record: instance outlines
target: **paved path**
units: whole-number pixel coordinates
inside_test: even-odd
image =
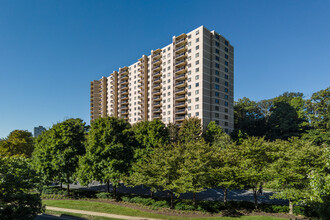
[[[98,216],[105,217],[121,219],[128,220],[158,220],[156,219],[140,217],[136,217],[128,216],[113,214],[104,213],[88,211],[79,210],[62,208],[47,206],[46,205],[46,209],[49,210],[56,211],[60,211],[72,213],[82,214],[94,216]]]

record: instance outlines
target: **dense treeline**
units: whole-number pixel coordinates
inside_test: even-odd
[[[273,99],[256,102],[244,98],[235,103],[235,129],[230,136],[224,132],[221,127],[212,122],[204,130],[198,118],[185,119],[180,127],[172,124],[166,126],[159,120],[138,122],[132,126],[124,120],[110,117],[96,119],[89,128],[81,119],[70,119],[56,124],[33,141],[32,136],[29,132],[16,130],[11,133],[8,138],[0,142],[0,154],[4,168],[0,171],[0,184],[5,184],[0,190],[5,190],[8,185],[8,174],[21,172],[30,184],[21,188],[21,195],[30,195],[39,205],[31,205],[30,214],[40,212],[42,208],[31,192],[31,188],[38,188],[54,183],[65,184],[69,193],[69,184],[76,182],[87,185],[93,181],[98,181],[106,184],[106,191],[110,191],[110,182],[114,188],[113,193],[116,198],[116,190],[122,181],[129,186],[144,185],[150,187],[152,196],[155,191],[167,191],[170,195],[172,209],[174,198],[185,192],[193,193],[193,204],[197,202],[196,193],[203,191],[207,188],[220,187],[224,190],[224,203],[227,203],[227,189],[252,189],[254,193],[255,208],[258,208],[258,190],[262,187],[268,187],[274,190],[273,198],[288,199],[291,213],[295,204],[313,204],[321,215],[329,215],[330,193],[330,88],[315,93],[306,101],[301,93],[286,93]],[[0,206],[11,204],[10,197],[0,197]],[[29,175],[25,175],[18,163],[27,163],[26,169]],[[6,167],[12,167],[11,173]],[[25,210],[29,207],[24,203]]]

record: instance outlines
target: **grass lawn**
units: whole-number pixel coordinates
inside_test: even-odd
[[[87,201],[75,200],[43,200],[43,204],[50,206],[57,207],[72,209],[99,212],[115,214],[121,215],[132,216],[145,217],[163,219],[175,220],[182,219],[186,220],[190,219],[215,220],[269,220],[279,220],[285,218],[280,218],[264,216],[243,216],[239,218],[235,217],[236,218],[226,217],[210,217],[196,218],[177,216],[169,216],[152,213],[139,210],[112,204],[107,203]]]

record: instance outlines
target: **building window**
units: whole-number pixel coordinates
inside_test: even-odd
[[[170,64],[171,60],[170,61],[169,59],[167,63]]]
[[[195,100],[197,103],[199,101],[199,97],[196,97]]]
[[[216,41],[215,44],[218,48],[220,44],[219,43],[219,42]]]
[[[225,91],[227,94],[228,92],[228,88],[225,88],[224,92]]]
[[[219,106],[215,106],[215,110],[219,111]]]
[[[191,96],[191,92],[188,92],[188,96]]]
[[[195,94],[199,94],[199,90],[197,90],[196,89]]]
[[[188,85],[188,89],[191,89],[191,85]]]
[[[224,115],[224,118],[227,119],[228,119],[228,115]]]
[[[168,47],[167,50],[170,51],[171,47]]]
[[[171,92],[168,92],[168,96],[170,96]]]
[[[225,95],[225,99],[228,100],[228,95]]]
[[[191,49],[190,50],[189,48],[188,53],[191,53]]]
[[[199,60],[198,59],[195,63],[195,65],[198,65],[199,64]]]
[[[228,106],[228,102],[225,102],[225,106]]]
[[[219,56],[215,56],[216,61],[219,61],[220,60]]]
[[[189,56],[188,59],[189,62],[191,60],[191,56]]]
[[[168,65],[167,70],[170,70],[171,66],[169,66]]]
[[[188,82],[191,82],[191,78],[188,78]]]
[[[196,38],[196,43],[200,42],[199,41],[199,38]]]
[[[199,105],[197,105],[199,104],[195,105],[195,109],[199,109]]]
[[[169,89],[172,87],[170,86],[166,87]]]
[[[215,85],[215,89],[219,90],[219,85]]]
[[[219,97],[219,92],[215,92],[215,96]]]
[[[228,72],[228,68],[226,66],[225,68],[225,72]]]
[[[219,35],[215,34],[216,39],[220,40],[219,39]]]
[[[191,110],[191,106],[188,106],[188,110]]]
[[[225,45],[227,45],[228,47],[229,42],[227,41],[225,41]]]
[[[224,75],[226,80],[227,78],[228,80],[228,75],[227,74]]]
[[[169,59],[170,55],[170,54],[168,54],[167,56]]]
[[[199,87],[199,83],[197,83],[196,82],[195,87]]]
[[[225,48],[225,52],[228,52],[228,48],[226,46]]]
[[[197,112],[196,111],[195,116],[199,116],[199,112]]]
[[[225,65],[228,66],[228,62],[226,61],[225,60]]]
[[[188,99],[188,103],[191,103],[191,99]]]
[[[215,67],[218,68],[220,67],[218,63],[215,63]]]
[[[195,78],[195,80],[198,80],[199,79],[199,75],[196,75]]]
[[[168,105],[167,108],[170,108],[172,106]]]
[[[191,37],[191,35],[188,35],[188,39],[192,38]]]
[[[215,75],[219,76],[219,71],[217,70],[215,70]]]
[[[164,112],[163,114],[165,117],[166,113],[166,112]]]
[[[199,57],[199,53],[196,53],[195,57],[197,57],[195,58]]]
[[[218,118],[219,118],[219,113],[215,113],[215,117]]]
[[[191,113],[188,113],[188,117],[191,117]]]
[[[168,83],[170,83],[170,81],[172,80],[168,79]]]
[[[195,72],[199,72],[199,68],[197,68],[196,67]]]
[[[228,82],[226,80],[225,82],[225,86],[228,86]]]
[[[166,100],[164,98],[163,103],[166,103]]]
[[[218,54],[219,54],[219,50],[217,49],[214,51]]]
[[[228,113],[228,109],[226,108],[225,107],[225,112]]]
[[[199,49],[199,45],[197,45],[196,48],[197,51]]]
[[[218,104],[219,104],[219,99],[215,99],[215,103]]]
[[[225,58],[228,59],[228,55],[226,54],[225,53]]]
[[[217,77],[215,77],[215,82],[219,82],[219,78]]]
[[[188,42],[188,46],[191,46],[191,42]]]
[[[170,111],[169,110],[167,114],[170,115]]]
[[[197,36],[199,34],[199,30],[197,30],[196,33]]]

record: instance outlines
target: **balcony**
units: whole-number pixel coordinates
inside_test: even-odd
[[[159,101],[163,98],[160,96],[154,96],[153,100],[155,101]]]
[[[177,81],[181,80],[185,80],[186,79],[186,75],[184,74],[182,74],[177,76],[176,75],[175,80],[179,80]]]
[[[143,93],[144,95],[144,90],[142,88],[141,91],[140,89],[138,93],[142,95]]]
[[[176,75],[177,74],[185,73],[186,72],[186,68],[184,67],[179,67],[181,68],[177,68],[175,71]]]
[[[121,105],[125,105],[128,104],[128,101],[125,101],[121,102]]]
[[[180,117],[175,117],[175,120],[178,121],[183,121],[185,118],[185,116],[178,116]]]
[[[180,60],[187,57],[187,54],[183,52],[184,53],[181,53],[175,56],[176,61],[177,60]]]
[[[154,114],[153,118],[156,119],[160,119],[161,118],[161,114]]]
[[[187,49],[184,45],[176,48],[176,53],[181,53],[186,51]]]
[[[155,72],[153,75],[153,77],[156,77],[161,76],[161,71],[157,71],[159,72]]]
[[[186,114],[186,112],[187,112],[185,108],[181,108],[183,109],[179,109],[175,111],[175,114]]]
[[[120,80],[124,80],[128,79],[128,75],[122,75],[120,78]]]
[[[159,82],[158,84],[154,84],[153,89],[160,89],[161,88],[161,84]]]
[[[182,38],[186,38],[188,36],[184,33],[180,35],[175,38],[176,41],[178,41],[182,39]]]
[[[156,78],[152,81],[155,83],[160,83],[161,82],[161,78],[159,77],[157,78]]]
[[[157,95],[161,94],[161,90],[160,89],[158,90],[153,91],[153,94],[156,95]]]
[[[128,109],[128,105],[125,105],[120,108],[121,109],[123,110]]]
[[[180,95],[175,97],[175,101],[182,101],[186,100],[186,96],[183,94],[184,95]]]
[[[153,65],[158,65],[162,63],[161,59],[157,59],[159,60],[155,60],[153,63]]]
[[[120,90],[122,90],[128,89],[128,86],[126,85],[122,86],[121,85]]]
[[[162,111],[161,108],[157,108],[152,111],[155,113],[157,113]]]
[[[128,95],[124,95],[120,97],[122,98],[121,99],[125,100],[128,99]]]
[[[152,57],[154,58],[152,59],[157,59],[161,57],[161,53],[160,52],[158,53],[154,53]]]
[[[155,66],[153,69],[154,72],[160,71],[161,69],[161,65],[157,65],[159,66]]]
[[[175,63],[176,68],[178,68],[186,65],[188,63],[184,60],[181,60]]]
[[[119,94],[124,95],[128,94],[128,90],[125,90],[123,91]]]
[[[129,83],[128,80],[123,80],[125,81],[121,81],[120,84],[123,85],[127,85]]]
[[[179,81],[181,82],[177,82],[175,85],[175,87],[180,88],[181,87],[185,87],[186,85],[185,81]]]
[[[176,40],[175,45],[176,43],[176,47],[186,44],[187,42],[186,38],[183,38],[179,40]]]
[[[178,102],[180,103],[176,103],[175,106],[176,107],[185,107],[186,105],[186,103],[184,102]]]
[[[154,107],[161,107],[162,105],[162,103],[160,102],[154,102],[153,105],[154,103]]]

